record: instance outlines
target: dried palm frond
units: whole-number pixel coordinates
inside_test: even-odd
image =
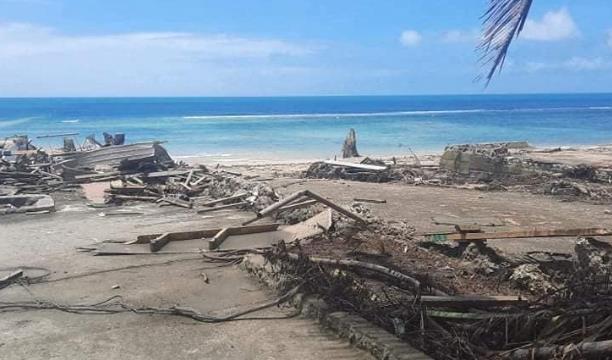
[[[484,66],[490,67],[485,77],[487,86],[494,75],[496,70],[501,70],[509,47],[513,39],[517,37],[523,28],[530,8],[533,0],[489,0],[489,5],[487,10],[482,17],[483,23],[482,37],[477,49],[482,53],[480,60]],[[478,79],[484,78],[481,74]]]

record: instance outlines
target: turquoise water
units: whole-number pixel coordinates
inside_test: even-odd
[[[612,142],[612,94],[565,94],[557,95],[406,96],[229,98],[102,98],[0,99],[0,137],[24,133],[31,136],[78,131],[81,139],[94,132],[100,140],[104,130],[111,133],[124,132],[129,142],[157,139],[167,141],[167,147],[173,155],[221,156],[243,158],[305,158],[328,157],[339,152],[343,139],[350,127],[355,128],[358,135],[358,148],[364,154],[387,155],[408,154],[408,146],[417,152],[439,151],[448,144],[459,143],[522,140],[541,146],[602,144]]]

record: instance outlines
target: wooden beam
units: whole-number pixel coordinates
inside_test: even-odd
[[[295,193],[282,200],[277,202],[258,212],[255,218],[243,222],[244,226],[279,211],[284,207],[303,197],[307,197],[315,200],[360,223],[367,224],[365,220],[331,201],[308,190],[304,190]]]
[[[193,176],[194,170],[195,169],[191,169],[189,172],[187,177],[184,183],[183,182],[184,186],[185,186],[191,190],[189,187],[189,184]]]
[[[290,195],[287,197],[269,206],[264,209],[259,211],[256,215],[256,217],[246,221],[241,224],[243,225],[247,225],[260,219],[264,217],[272,214],[276,212],[281,208],[301,198],[306,195],[307,191],[303,190]]]
[[[221,229],[218,228],[214,229],[210,229],[179,232],[169,232],[168,237],[170,241],[183,241],[210,238],[216,235]],[[245,226],[232,228],[235,233],[242,232],[243,234],[250,233],[257,233],[277,230],[280,225],[281,224],[276,223],[272,224],[268,224]],[[139,235],[136,240],[126,244],[145,244],[162,235],[160,232],[156,234]]]
[[[305,192],[307,196],[312,198],[337,211],[338,212],[362,224],[368,224],[365,220],[357,215],[330,201],[316,194],[306,190]]]
[[[229,228],[223,228],[211,239],[209,241],[209,247],[208,245],[209,250],[213,250],[217,248],[230,234],[229,233]]]
[[[312,200],[308,200],[300,202],[294,203],[292,203],[279,209],[279,212],[283,211],[287,211],[305,207],[313,205],[317,203],[318,201],[313,199]]]
[[[168,233],[165,233],[161,235],[150,241],[150,248],[151,252],[156,252],[163,248],[169,241],[170,243],[170,238]]]
[[[493,239],[526,238],[549,237],[565,237],[588,236],[608,236],[612,235],[612,231],[604,228],[575,228],[573,229],[525,229],[510,231],[506,231],[483,233],[461,233],[439,234],[429,234],[424,237],[431,241],[445,241],[449,240],[456,241],[479,241]]]
[[[201,204],[203,206],[205,206],[210,207],[219,203],[224,203],[230,201],[242,199],[250,194],[246,193],[241,193],[239,194],[228,197],[217,199]]]
[[[227,204],[214,207],[201,209],[196,212],[199,214],[201,214],[213,211],[215,211],[229,208],[241,206],[249,204],[250,203],[246,201],[242,201],[242,202]]]

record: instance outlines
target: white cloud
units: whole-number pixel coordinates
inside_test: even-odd
[[[474,43],[478,40],[480,36],[480,32],[474,29],[472,30],[450,30],[442,33],[441,38],[442,41],[448,43]]]
[[[575,56],[566,60],[558,62],[552,62],[532,61],[526,62],[524,67],[527,72],[552,71],[595,71],[612,69],[612,59],[608,59],[601,57],[588,58],[586,57]]]
[[[607,31],[607,44],[611,49],[612,47],[612,29],[611,29]]]
[[[299,62],[321,49],[317,46],[295,43],[277,39],[266,39],[236,36],[224,34],[205,34],[181,32],[138,32],[92,35],[75,35],[62,33],[52,28],[22,23],[0,23],[0,96],[75,95],[109,95],[204,94],[221,95],[229,93],[250,93],[270,90],[262,88],[254,88],[253,84],[273,84],[278,87],[284,86],[292,72],[286,69],[298,69],[302,77],[309,70]]]
[[[248,57],[267,57],[275,55],[287,55],[292,56],[308,54],[311,50],[305,47],[273,39],[252,39],[221,34],[207,35],[177,32],[141,32],[100,35],[79,36],[61,34],[49,28],[20,23],[12,23],[0,25],[0,57],[15,56],[24,56],[46,54],[63,54],[67,55],[92,51],[98,52],[111,51],[115,54],[125,51],[136,53],[140,51],[145,52],[165,51],[175,54],[190,55],[207,58]]]
[[[421,34],[418,32],[414,30],[406,30],[401,33],[400,38],[400,43],[404,46],[408,47],[417,45],[421,42],[422,38]]]
[[[556,11],[549,11],[539,20],[534,20],[528,19],[522,32],[521,37],[528,40],[545,41],[557,41],[575,37],[579,35],[579,30],[567,8],[562,8]]]

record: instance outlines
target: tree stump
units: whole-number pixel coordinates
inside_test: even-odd
[[[342,157],[345,158],[358,157],[359,155],[356,146],[356,134],[355,129],[351,128],[344,142],[342,152]]]

